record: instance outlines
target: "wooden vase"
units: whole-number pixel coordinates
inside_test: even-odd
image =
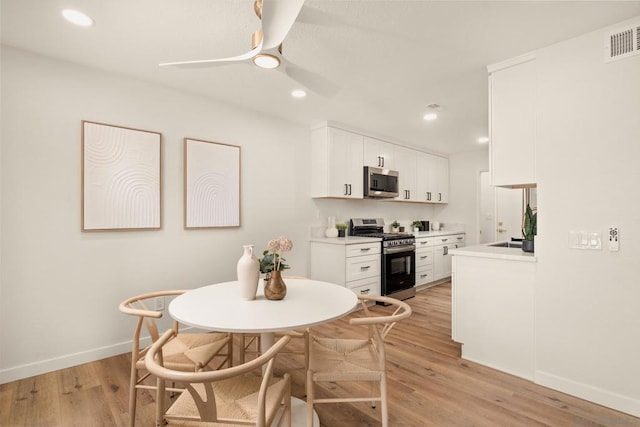
[[[270,277],[265,286],[264,290],[264,294],[267,299],[272,300],[282,300],[286,295],[287,289],[281,275],[281,271],[272,271]]]

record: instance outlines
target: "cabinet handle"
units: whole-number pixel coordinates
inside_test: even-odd
[[[369,251],[372,249],[370,248],[361,248],[361,250],[360,248],[361,252]]]
[[[448,254],[449,247],[448,246],[444,246],[443,249],[443,255],[448,255]]]
[[[442,242],[446,242],[449,240],[447,239],[441,239]]]
[[[427,200],[430,201],[431,201],[432,195],[431,195],[432,193],[431,192],[427,192]]]
[[[421,274],[420,277],[423,278],[428,277],[428,274]]]
[[[344,194],[342,195],[346,195],[344,196],[348,195],[348,184],[344,184]]]
[[[349,192],[348,195],[352,195],[352,186],[353,185],[349,184],[348,185]]]
[[[381,165],[383,167],[384,167],[385,161],[384,157],[381,157],[382,162]]]
[[[421,256],[420,259],[424,259],[428,258],[428,256]]]
[[[370,291],[369,287],[368,289],[362,290],[359,292],[362,294],[368,294]]]
[[[372,267],[370,266],[361,266],[360,269],[362,270],[366,270]]]
[[[381,167],[381,158],[379,155],[377,158],[378,161],[377,166],[380,167]]]
[[[428,242],[423,241],[419,243],[422,245],[424,245],[428,243]]]
[[[442,194],[440,193],[438,193],[438,201],[442,201]]]

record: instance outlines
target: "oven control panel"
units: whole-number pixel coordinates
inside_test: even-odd
[[[401,239],[387,240],[383,241],[383,247],[388,247],[405,246],[414,245],[415,243],[415,239],[413,238],[407,238],[405,239]]]

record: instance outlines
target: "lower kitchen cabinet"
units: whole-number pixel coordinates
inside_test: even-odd
[[[464,247],[464,234],[455,234],[453,235],[438,236],[433,243],[433,280],[438,280],[452,276],[452,256],[449,252],[449,250],[457,248]]]
[[[433,246],[435,238],[416,238],[416,286],[423,285],[434,281],[433,266],[434,253]]]
[[[318,239],[311,242],[310,262],[312,279],[329,282],[345,286],[357,294],[380,295],[381,273],[381,241],[372,241],[361,243],[362,239],[354,238],[345,238],[343,239]]]

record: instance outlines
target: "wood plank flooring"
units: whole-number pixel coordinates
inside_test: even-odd
[[[416,297],[407,301],[414,311],[412,317],[396,326],[389,335],[387,348],[390,425],[394,427],[413,426],[640,426],[640,419],[603,407],[461,359],[459,345],[451,341],[451,287],[448,283],[418,292]],[[126,354],[6,384],[0,385],[0,426],[126,426],[128,421],[128,386],[130,355]],[[364,404],[326,404],[316,407],[324,427],[360,427],[380,425],[380,411]],[[278,360],[278,373],[287,371],[292,374],[294,395],[304,397],[304,373],[302,357],[294,354],[282,354]],[[349,326],[347,318],[312,329],[314,334],[331,336],[365,336],[366,329]],[[145,391],[138,394],[137,426],[154,426],[154,397]],[[364,389],[356,383],[348,386],[333,384],[318,393],[326,396]],[[386,311],[384,307],[374,307],[380,311]]]

